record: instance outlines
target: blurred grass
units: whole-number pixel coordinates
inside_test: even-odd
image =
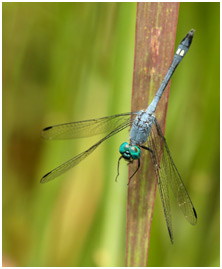
[[[3,203],[3,264],[14,266],[123,266],[125,257],[126,197],[127,166],[122,164],[118,185],[114,182],[117,165],[119,143],[128,139],[127,131],[112,138],[103,145],[91,156],[73,170],[49,184],[40,185],[39,180],[44,174],[88,147],[99,139],[99,137],[74,141],[64,141],[45,142],[40,139],[40,132],[43,126],[115,114],[130,111],[133,66],[136,7],[134,3],[3,3],[3,139]],[[184,35],[193,27],[196,31],[192,46],[186,59],[175,73],[172,79],[166,126],[166,138],[174,159],[191,196],[198,213],[198,224],[194,227],[190,226],[179,211],[173,211],[175,244],[171,246],[164,220],[163,212],[158,195],[154,212],[148,266],[219,266],[219,166],[219,32],[219,3],[181,3],[180,7],[176,45],[180,42]]]

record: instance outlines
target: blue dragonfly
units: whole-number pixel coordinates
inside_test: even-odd
[[[42,137],[48,139],[70,139],[88,137],[104,133],[109,133],[88,149],[69,160],[56,168],[42,177],[41,183],[45,183],[50,181],[61,175],[84,160],[88,156],[101,144],[110,137],[131,126],[130,135],[130,143],[125,142],[120,145],[119,151],[121,155],[118,161],[116,181],[119,174],[119,168],[120,160],[123,159],[130,163],[137,161],[137,168],[129,179],[128,184],[140,167],[140,163],[141,149],[148,151],[150,155],[157,180],[165,217],[171,241],[173,244],[173,233],[168,189],[168,185],[170,186],[179,206],[187,220],[193,225],[197,223],[197,214],[192,202],[173,160],[159,124],[154,114],[159,101],[166,87],[176,68],[188,51],[193,39],[194,30],[190,30],[178,46],[172,62],[153,100],[146,110],[142,110],[135,112],[131,112],[95,119],[62,124],[46,127],[42,132]]]

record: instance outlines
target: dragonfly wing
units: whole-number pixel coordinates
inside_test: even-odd
[[[168,187],[168,183],[165,179],[165,176],[163,175],[163,171],[159,165],[160,163],[160,159],[161,145],[160,143],[156,143],[156,137],[157,137],[153,129],[152,128],[148,141],[148,145],[152,152],[150,153],[154,168],[156,177],[158,182],[158,186],[160,194],[161,200],[163,206],[165,218],[167,226],[171,241],[173,244],[173,232],[172,221],[170,203]]]
[[[137,115],[137,112],[130,112],[128,113],[120,114],[101,118],[88,120],[69,123],[51,126],[47,127],[42,131],[41,136],[46,139],[71,139],[75,138],[88,137],[108,132],[110,132],[116,128],[121,125],[123,125],[127,122],[128,122],[132,115]]]
[[[176,199],[178,204],[184,215],[187,220],[193,225],[195,225],[197,221],[197,216],[196,211],[190,198],[187,191],[185,186],[177,169],[174,163],[168,147],[166,141],[164,137],[161,129],[156,119],[154,121],[154,126],[156,127],[157,137],[159,137],[159,149],[163,149],[156,154],[159,154],[157,158],[161,159],[160,164],[160,170],[159,168],[160,178],[166,183],[164,184],[169,184]],[[156,141],[154,142],[157,142],[157,138]]]
[[[124,120],[126,121],[115,128],[115,129],[106,136],[91,147],[85,151],[74,157],[61,165],[45,175],[46,176],[43,176],[40,182],[43,183],[45,183],[52,180],[61,175],[78,164],[93,152],[99,145],[110,137],[116,134],[126,128],[130,126],[131,120],[128,116],[128,120]]]

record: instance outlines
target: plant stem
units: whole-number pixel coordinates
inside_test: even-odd
[[[172,60],[174,52],[174,45],[179,7],[179,3],[138,3],[137,8],[136,28],[135,51],[132,96],[132,111],[137,111],[142,109],[146,109],[148,105],[152,100],[162,81]],[[150,159],[148,153],[143,151],[141,159],[141,167],[139,171],[133,178],[128,188],[127,213],[126,248],[126,258],[125,262],[126,266],[147,266],[152,218],[156,192],[157,183]],[[164,133],[168,100],[169,92],[169,84],[160,101],[157,109],[156,116]],[[129,166],[129,176],[136,170],[136,163]]]

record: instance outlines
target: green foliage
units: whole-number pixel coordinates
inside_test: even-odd
[[[101,137],[71,141],[41,141],[40,136],[41,129],[49,125],[110,115],[130,111],[134,52],[136,3],[3,3],[3,144],[3,200],[3,264],[14,266],[123,266],[125,257],[126,198],[127,168],[125,164],[121,164],[119,182],[115,184],[119,145],[128,139],[127,131],[112,138],[103,145],[91,156],[73,170],[48,184],[39,185],[40,178],[48,171],[87,148]],[[196,30],[192,46],[186,58],[173,76],[169,101],[165,135],[172,154],[197,210],[198,222],[195,227],[190,226],[179,211],[173,211],[174,231],[175,242],[172,246],[169,240],[158,192],[154,212],[148,266],[219,266],[219,80],[219,3],[182,3],[180,6],[176,45],[180,42],[186,32],[192,28]]]

